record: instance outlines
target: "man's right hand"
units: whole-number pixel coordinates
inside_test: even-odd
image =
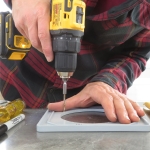
[[[48,62],[52,61],[53,59],[53,54],[52,50],[51,39],[49,31],[50,17],[50,0],[12,0],[12,13],[16,28],[17,28],[19,32],[31,42],[32,46],[44,54]]]

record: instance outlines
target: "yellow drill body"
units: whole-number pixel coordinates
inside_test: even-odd
[[[79,30],[83,32],[84,32],[84,28],[85,12],[85,3],[81,0],[52,0],[52,8],[51,15],[50,30],[55,30],[66,29],[75,30]],[[78,23],[77,18],[77,10],[78,8],[82,9],[83,15],[83,16],[80,23],[79,21]]]

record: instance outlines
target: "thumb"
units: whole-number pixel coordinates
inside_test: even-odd
[[[73,109],[77,107],[77,104],[78,96],[76,95],[72,97],[67,99],[64,101],[57,102],[53,103],[49,103],[47,107],[48,109],[52,111],[56,111],[60,112],[61,111]]]

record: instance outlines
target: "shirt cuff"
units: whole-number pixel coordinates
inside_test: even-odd
[[[91,82],[99,82],[97,81],[102,82],[103,82],[107,84],[116,90],[122,93],[126,94],[127,92],[127,88],[126,84],[121,82],[120,79],[117,78],[113,73],[109,72],[104,72],[101,74],[99,74],[93,77],[90,81]]]

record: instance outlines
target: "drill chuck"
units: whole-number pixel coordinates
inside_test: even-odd
[[[80,50],[80,45],[81,45],[80,41],[81,37],[83,34],[83,32],[79,31],[76,32],[72,30],[61,30],[59,34],[57,32],[57,35],[53,34],[52,40],[53,50],[55,53],[55,68],[58,74],[61,78],[70,78],[70,76],[72,76],[76,68],[77,64],[77,54]],[[76,35],[78,32],[78,36]]]

